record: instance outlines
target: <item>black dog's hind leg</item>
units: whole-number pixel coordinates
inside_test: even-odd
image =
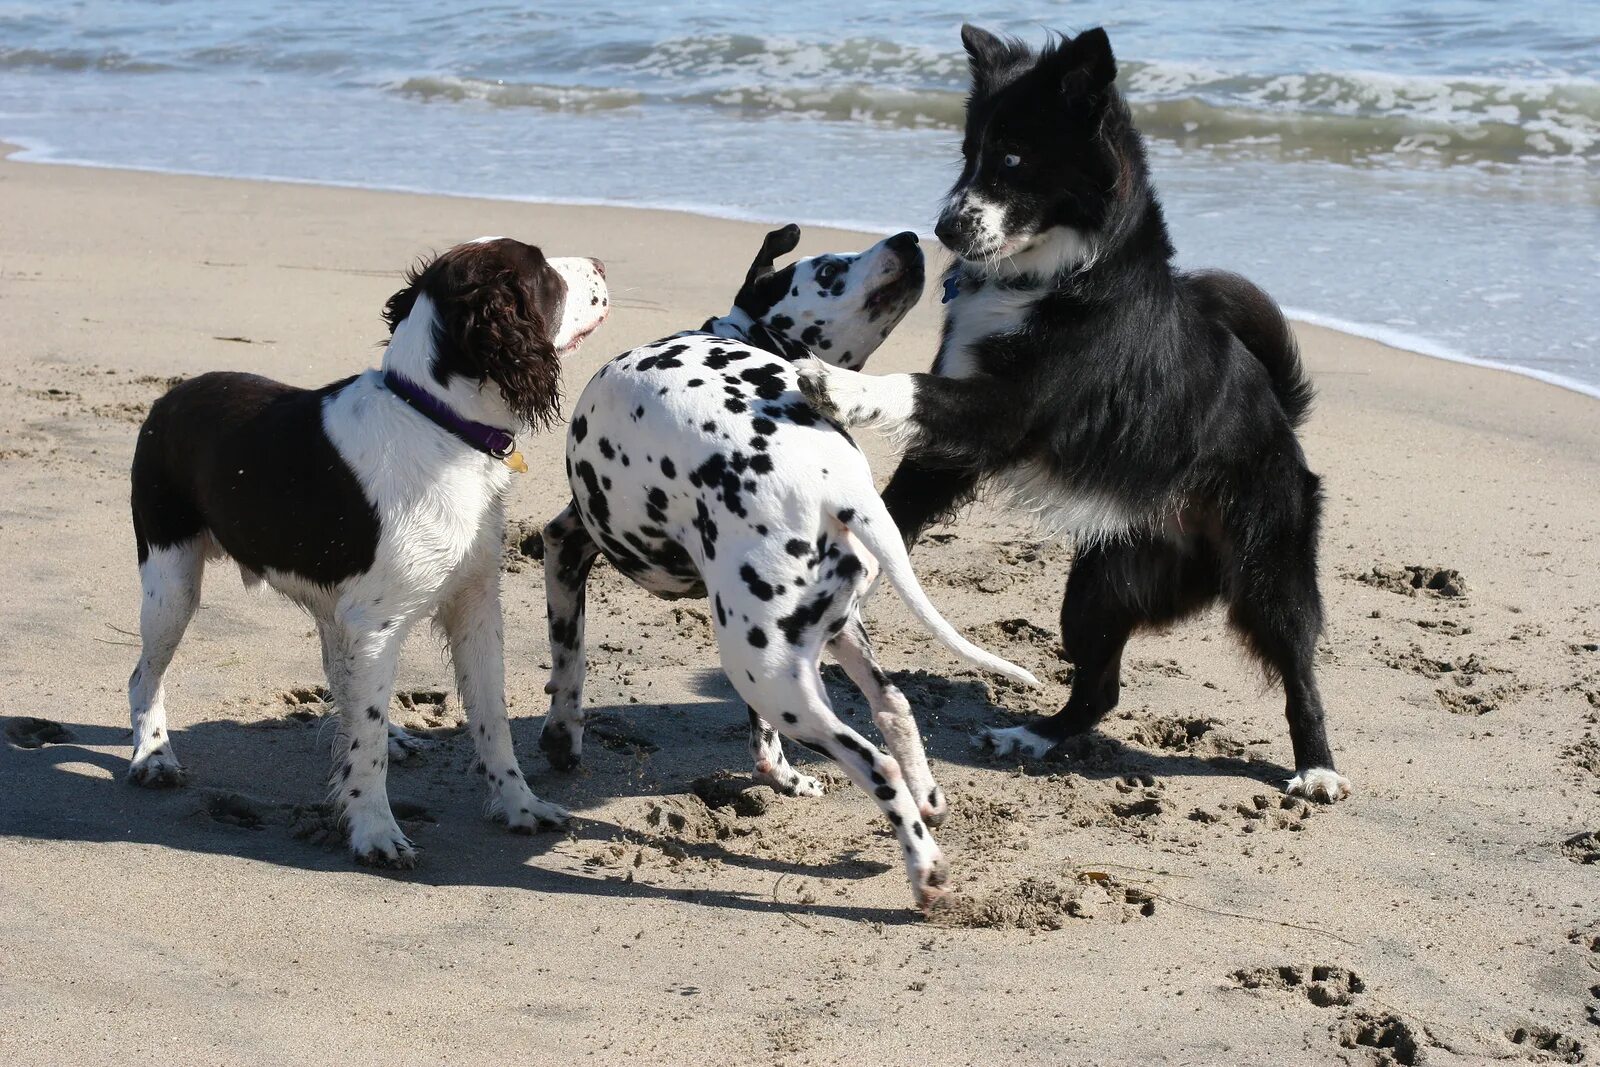
[[[544,563],[552,673],[545,690],[552,700],[540,737],[540,746],[552,766],[561,771],[576,767],[581,759],[583,732],[583,690],[586,661],[584,645],[586,581],[599,549],[582,522],[575,500],[541,531],[546,553]]]
[[[1072,734],[1086,732],[1119,703],[1121,658],[1126,643],[1141,621],[1140,613],[1131,606],[1118,578],[1130,568],[1127,560],[1117,558],[1131,554],[1096,545],[1080,552],[1074,561],[1068,577],[1060,612],[1061,639],[1064,656],[1075,668],[1068,701],[1058,714],[1040,720],[1033,729],[1054,743]]]
[[[1326,734],[1324,712],[1314,673],[1315,646],[1322,627],[1322,605],[1316,577],[1316,545],[1320,508],[1319,480],[1302,466],[1266,483],[1294,488],[1238,504],[1228,519],[1235,545],[1246,538],[1251,550],[1230,553],[1234,566],[1229,580],[1230,621],[1270,673],[1283,682],[1296,774],[1286,785],[1287,792],[1330,803],[1349,795],[1350,784],[1336,769]]]
[[[1165,625],[1198,611],[1215,598],[1219,590],[1219,572],[1214,552],[1198,539],[1177,543],[1139,534],[1132,540],[1095,543],[1079,550],[1073,562],[1061,608],[1062,645],[1065,656],[1076,667],[1068,702],[1058,714],[1033,720],[1021,726],[986,731],[982,738],[1001,754],[1020,751],[1037,756],[1046,753],[1070,735],[1088,732],[1119,700],[1121,655],[1128,639],[1139,628]]]

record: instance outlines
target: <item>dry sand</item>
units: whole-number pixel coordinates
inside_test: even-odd
[[[507,556],[508,674],[518,748],[537,790],[580,815],[572,834],[513,838],[486,821],[439,645],[424,632],[407,648],[396,715],[439,738],[424,758],[392,770],[391,791],[424,853],[420,869],[400,876],[355,868],[327,837],[318,654],[307,618],[218,568],[170,679],[169,702],[188,787],[156,794],[123,783],[137,585],[127,507],[127,466],[141,413],[171,377],[230,367],[318,385],[376,360],[380,306],[412,256],[487,232],[606,259],[619,310],[567,369],[571,394],[611,354],[725,311],[760,228],[670,213],[542,206],[0,162],[0,655],[10,716],[50,720],[64,733],[9,718],[0,752],[0,1063],[475,1062],[1449,1064],[1490,1060],[1600,1061],[1600,568],[1600,404],[1523,378],[1432,361],[1321,329],[1300,331],[1322,397],[1305,443],[1328,488],[1323,584],[1331,611],[1320,662],[1333,739],[1356,795],[1329,809],[1281,797],[1289,751],[1279,694],[1265,689],[1214,616],[1130,647],[1123,704],[1099,732],[1046,763],[997,762],[969,745],[974,728],[1062,702],[1069,669],[1055,657],[1055,615],[1070,552],[981,507],[920,545],[914,560],[935,601],[961,627],[1050,680],[1041,695],[999,688],[952,659],[885,593],[870,612],[882,656],[912,697],[955,811],[940,836],[965,903],[934,925],[912,912],[896,849],[870,802],[828,768],[825,799],[745,797],[743,811],[709,809],[690,784],[715,770],[745,773],[744,714],[717,670],[702,604],[657,602],[600,567],[590,587],[592,737],[581,772],[557,776],[536,753],[548,656],[539,568],[514,550]],[[564,504],[558,434],[533,440],[509,510],[529,530]],[[936,342],[939,305],[930,295],[873,362],[874,371],[924,368]],[[1411,589],[1407,565],[1459,571],[1443,590]],[[802,250],[862,247],[861,236],[810,230]],[[864,724],[862,701],[831,673],[836,699]],[[881,479],[893,468],[882,442],[868,442]]]

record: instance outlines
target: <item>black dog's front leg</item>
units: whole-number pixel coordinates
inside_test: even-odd
[[[909,454],[901,463],[883,493],[883,499],[909,550],[927,528],[937,522],[948,521],[960,507],[969,502],[975,494],[980,477],[978,472],[970,468],[954,468],[932,465],[920,455]]]
[[[1027,388],[1017,381],[985,375],[954,379],[924,373],[872,375],[836,368],[813,358],[798,365],[798,389],[816,411],[845,427],[873,426],[904,442],[910,452],[946,467],[983,469],[1007,460],[1019,446],[1029,424]]]

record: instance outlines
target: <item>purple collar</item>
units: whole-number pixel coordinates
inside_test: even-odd
[[[417,412],[476,450],[499,459],[505,459],[513,452],[515,441],[513,434],[497,427],[463,418],[442,401],[394,371],[384,371],[383,381],[385,386]]]

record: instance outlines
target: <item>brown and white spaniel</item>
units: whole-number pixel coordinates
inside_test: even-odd
[[[148,787],[178,785],[185,778],[168,731],[162,679],[196,607],[206,560],[231,556],[249,585],[264,581],[306,609],[316,620],[328,684],[341,719],[331,786],[348,824],[350,849],[362,863],[409,868],[417,854],[393,818],[385,789],[388,760],[403,757],[411,739],[386,721],[399,651],[416,621],[434,617],[448,639],[460,694],[490,793],[491,810],[516,832],[566,820],[566,812],[532,793],[514,757],[505,707],[499,574],[505,493],[520,457],[513,449],[517,432],[547,425],[559,407],[560,361],[605,319],[610,306],[601,263],[587,258],[546,259],[538,248],[507,238],[486,238],[453,248],[411,272],[384,312],[392,334],[380,367],[314,390],[297,388],[248,373],[214,372],[181,383],[155,403],[141,430],[132,466],[132,513],[142,585],[142,654],[128,684],[134,740],[130,780]]]

